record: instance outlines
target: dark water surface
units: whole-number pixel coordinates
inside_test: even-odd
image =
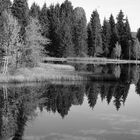
[[[76,66],[77,70],[82,71],[89,71],[93,73],[93,75],[88,75],[88,81],[73,81],[69,82],[55,81],[51,81],[47,83],[39,83],[7,85],[0,85],[0,133],[1,139],[18,140],[88,140],[140,140],[140,71],[140,67],[135,65],[108,65],[102,66],[94,65],[90,65],[83,68],[83,66]]]

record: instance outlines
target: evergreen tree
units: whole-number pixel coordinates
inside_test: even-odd
[[[98,12],[97,11],[96,9],[95,11],[92,12],[94,13],[92,13],[90,21],[92,34],[92,42],[89,44],[92,44],[91,48],[89,48],[89,49],[91,56],[101,56],[103,53],[102,43],[101,30],[101,26]]]
[[[60,44],[59,48],[60,46],[60,50],[64,50],[62,49],[66,50],[65,51],[63,51],[67,53],[62,55],[65,56],[75,56],[74,51],[73,35],[73,16],[74,18],[73,13],[73,7],[70,1],[66,0],[64,2],[64,3],[61,4],[60,13],[61,21],[61,25],[60,32],[59,30],[61,40]]]
[[[61,5],[61,10],[60,8],[61,16],[61,17],[67,21],[68,22],[70,23],[68,24],[73,24],[73,8],[72,4],[69,0],[65,0]]]
[[[121,9],[117,17],[117,28],[120,44],[123,40],[125,29],[124,21],[125,21],[124,17],[124,13],[122,11]]]
[[[9,0],[0,0],[0,14],[5,10],[6,10],[10,9],[11,3],[11,1]]]
[[[48,32],[49,28],[49,23],[48,16],[47,12],[48,10],[46,6],[46,3],[45,3],[42,8],[40,12],[39,19],[39,21],[41,25],[42,29],[40,30],[42,30],[42,34],[44,37],[48,37],[49,31]]]
[[[49,48],[49,55],[51,56],[58,57],[62,57],[63,55],[62,50],[64,50],[63,48],[61,51],[60,46],[60,32],[59,32],[61,24],[60,19],[60,6],[58,3],[56,6],[52,5],[49,8],[47,14],[48,12],[48,19],[50,24],[49,25],[49,38],[51,41]]]
[[[34,18],[39,18],[40,12],[40,7],[34,2],[31,6],[29,13],[29,15],[33,17]]]
[[[132,38],[131,31],[129,23],[128,18],[126,18],[125,23],[125,36],[124,41],[126,54],[125,52],[124,56],[125,58],[130,60],[131,58],[131,50],[132,44],[131,46],[132,42]]]
[[[115,49],[115,46],[118,40],[118,37],[117,30],[114,18],[112,14],[111,15],[109,19],[110,27],[111,31],[110,40],[110,48],[109,52],[110,51],[109,55],[111,58],[111,54],[113,50],[114,47]]]
[[[137,32],[136,38],[137,36],[138,39],[140,43],[140,27]]]
[[[88,50],[88,55],[91,56],[92,56],[92,52],[94,52],[93,47],[93,39],[92,32],[91,25],[92,24],[88,23],[87,28],[87,33],[88,39],[87,37]]]
[[[29,18],[29,10],[27,0],[14,0],[13,3],[12,8],[11,9],[13,14],[18,20],[21,26],[21,35],[24,39],[25,30],[25,28],[28,24]]]
[[[127,18],[125,19],[124,20],[124,15],[122,11],[123,10],[121,10],[118,15],[117,18],[117,29],[119,37],[119,43],[121,44],[122,50],[122,58],[125,59],[130,59],[130,47],[132,38],[131,36],[131,32],[128,20]]]
[[[63,24],[61,26],[61,30],[59,32],[61,37],[60,38],[60,45],[59,52],[60,50],[63,54],[61,55],[64,57],[71,57],[75,56],[74,51],[74,45],[72,41],[73,37],[72,39],[71,28],[70,26],[67,22],[63,21]]]
[[[110,24],[105,18],[104,20],[102,30],[102,34],[103,46],[104,56],[107,57],[109,56],[110,52],[109,53],[110,49],[110,45],[111,31]]]
[[[74,9],[74,38],[73,36],[74,40],[73,38],[74,42],[74,47],[76,56],[83,56],[87,55],[87,31],[86,24],[87,20],[86,22],[86,17],[84,9],[80,7],[78,7]]]

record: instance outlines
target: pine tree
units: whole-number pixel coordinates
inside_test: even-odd
[[[124,16],[124,14],[121,9],[117,17],[117,30],[119,38],[119,42],[121,43],[123,41],[124,37],[125,28],[124,21],[125,21]]]
[[[40,7],[34,2],[31,6],[29,13],[29,15],[33,17],[33,18],[37,18],[38,20],[40,13]]]
[[[126,52],[124,56],[124,57],[128,59],[129,58],[130,60],[131,56],[131,50],[132,44],[131,46],[132,42],[132,38],[131,31],[129,23],[128,18],[126,18],[125,23],[125,39],[124,37],[125,51]]]
[[[73,37],[72,39],[71,30],[71,28],[69,24],[66,22],[64,20],[62,25],[61,23],[61,28],[60,29],[62,30],[59,31],[60,35],[60,45],[59,52],[60,50],[63,54],[61,55],[64,57],[71,57],[75,56],[74,51],[74,45],[72,41]]]
[[[41,25],[42,34],[44,37],[48,37],[49,35],[48,36],[49,33],[48,29],[49,31],[49,23],[48,16],[47,12],[48,10],[46,6],[46,3],[45,3],[42,8],[40,12],[39,19],[39,21]]]
[[[137,36],[138,39],[140,43],[140,27],[137,32],[136,38]]]
[[[111,31],[110,42],[110,48],[109,52],[110,51],[109,55],[111,58],[111,54],[113,50],[114,47],[115,49],[115,46],[118,40],[118,37],[117,30],[114,18],[112,14],[111,15],[109,19],[110,27]]]
[[[88,55],[91,56],[92,56],[92,55],[94,51],[93,45],[93,41],[92,30],[91,25],[92,24],[88,23],[87,28],[87,33],[88,39],[87,37],[88,50]]]
[[[60,6],[58,3],[56,6],[52,5],[49,8],[47,14],[48,12],[48,19],[50,24],[49,25],[49,38],[51,41],[49,48],[49,55],[52,56],[57,57],[61,57],[63,56],[62,52],[63,48],[61,51],[60,46],[60,32],[59,32],[61,24],[60,19]]]
[[[74,47],[76,56],[83,56],[87,55],[87,31],[86,24],[87,24],[85,12],[83,8],[79,7],[78,7],[74,9],[74,38],[73,36],[74,43]]]
[[[13,3],[12,8],[11,9],[13,14],[18,20],[21,26],[21,35],[24,39],[25,30],[25,28],[28,24],[29,18],[29,9],[28,5],[27,0],[14,0]]]
[[[111,31],[110,24],[105,18],[104,20],[102,30],[102,36],[103,46],[104,56],[107,57],[109,56],[110,52],[110,45]]]
[[[122,58],[125,59],[130,59],[130,47],[132,38],[131,36],[131,32],[128,20],[127,17],[125,20],[124,15],[121,9],[117,17],[117,30],[119,38],[119,42],[122,48]]]
[[[94,13],[92,13],[90,21],[92,33],[92,43],[89,44],[92,44],[91,48],[89,48],[89,51],[91,51],[90,54],[91,52],[91,56],[101,56],[103,53],[102,43],[101,30],[101,26],[98,12],[97,11],[96,9],[95,11],[92,12]]]
[[[60,11],[61,27],[59,33],[60,31],[60,37],[62,42],[60,42],[60,50],[64,49],[64,46],[65,48],[65,52],[67,53],[62,55],[65,56],[75,56],[74,51],[73,35],[73,7],[70,1],[66,0],[61,4]],[[64,34],[64,38],[63,36]],[[65,43],[65,46],[64,45]]]

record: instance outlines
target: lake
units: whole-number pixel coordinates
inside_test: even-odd
[[[139,109],[140,105],[140,69],[139,65],[74,65],[79,73],[87,80],[79,81],[49,81],[45,83],[3,84],[0,85],[0,135],[1,139],[18,140],[88,140],[140,140],[140,113]]]

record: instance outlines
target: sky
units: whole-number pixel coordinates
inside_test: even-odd
[[[101,21],[101,25],[102,24],[104,17],[109,18],[111,13],[112,13],[115,19],[121,9],[124,13],[124,15],[128,17],[131,29],[131,30],[136,32],[137,30],[140,26],[140,0],[70,0],[75,9],[75,7],[83,7],[86,13],[87,19],[88,22],[90,19],[91,14],[96,8],[100,16]],[[46,2],[47,6],[48,6],[53,3],[53,4],[60,3],[60,4],[65,0],[28,0],[29,6],[34,2],[35,2],[41,6]]]

